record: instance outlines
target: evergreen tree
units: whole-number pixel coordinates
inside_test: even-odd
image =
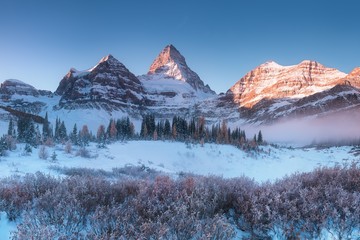
[[[18,121],[18,139],[20,142],[24,142],[33,145],[31,146],[36,146],[36,133],[34,124],[32,120],[28,118],[19,118]]]
[[[54,150],[51,156],[52,161],[56,161],[57,159],[57,154],[55,152]]]
[[[258,134],[257,142],[261,144],[262,142],[263,144],[263,138],[261,130],[260,130]]]
[[[128,116],[126,119],[126,125],[127,129],[126,134],[127,138],[130,139],[133,137],[134,133],[134,125],[130,120]]]
[[[30,144],[26,143],[25,148],[24,146],[24,150],[25,154],[30,155],[31,152],[32,154],[32,146],[31,148]]]
[[[153,134],[156,129],[156,126],[155,119],[154,115],[148,114],[144,116],[142,121],[140,135],[143,138],[148,138],[148,136],[152,137]]]
[[[50,137],[52,137],[52,135],[49,121],[48,120],[48,114],[46,111],[45,120],[43,124],[42,132],[43,140],[45,141]]]
[[[202,139],[205,137],[205,119],[204,117],[200,117],[198,121],[198,130],[199,138]]]
[[[124,118],[122,119],[118,119],[117,118],[116,123],[115,125],[117,134],[116,138],[119,139],[124,139],[126,135],[127,128],[126,124],[126,120]]]
[[[164,134],[165,138],[169,138],[171,135],[171,129],[170,122],[167,118],[164,125],[164,131],[163,136]]]
[[[142,134],[141,136],[144,138],[147,138],[148,134],[147,126],[148,125],[144,124]]]
[[[87,146],[91,138],[91,136],[87,125],[83,125],[82,129],[79,134],[79,138],[81,146]]]
[[[143,118],[141,125],[140,134],[141,139],[142,138],[145,138],[146,137],[145,130],[145,125],[146,127],[145,122]]]
[[[31,119],[29,122],[29,127],[26,132],[25,141],[25,142],[30,144],[30,145],[34,147],[38,145],[37,143],[37,139],[38,131],[36,131],[34,123]]]
[[[226,139],[226,143],[231,143],[230,137],[231,135],[231,131],[229,127],[227,130]]]
[[[129,138],[133,138],[133,137],[135,134],[135,127],[133,123],[131,122],[130,121],[129,132]]]
[[[8,134],[9,136],[13,136],[14,132],[14,127],[12,118],[11,117],[9,122],[8,129]]]
[[[189,137],[193,139],[197,139],[197,130],[196,126],[195,119],[193,118],[188,125],[188,133]]]
[[[18,136],[19,137],[17,137],[20,142],[25,142],[25,138],[27,130],[29,127],[29,123],[28,119],[24,118],[19,118],[17,122]]]
[[[219,126],[218,124],[214,124],[213,126],[212,124],[211,135],[211,141],[214,142],[218,139],[217,138]]]
[[[133,137],[134,133],[134,127],[132,123],[129,118],[129,117],[118,119],[116,122],[116,128],[117,134],[116,139],[129,139]],[[110,122],[108,129],[110,132],[110,124],[111,124]]]
[[[7,147],[6,140],[5,136],[2,136],[0,139],[0,156],[4,156],[6,154],[6,150],[8,149]]]
[[[105,146],[106,138],[105,126],[104,125],[100,125],[97,131],[97,140],[99,144],[99,146],[103,147]]]
[[[71,141],[74,145],[78,145],[79,144],[78,135],[77,124],[75,123],[73,127],[73,129],[70,135],[70,139]]]
[[[58,118],[56,118],[55,129],[55,131],[54,136],[56,141],[59,141],[60,139],[59,132],[60,126],[61,122],[60,124],[60,119]]]
[[[67,132],[64,121],[62,121],[59,126],[58,129],[58,141],[65,141],[67,138]],[[59,121],[60,123],[60,120]]]
[[[241,134],[241,136],[246,143],[247,139],[245,131],[243,130]]]
[[[157,133],[158,138],[161,137],[159,138],[163,138],[164,134],[164,122],[162,119],[161,121],[157,123],[156,128],[156,130],[155,130]]]

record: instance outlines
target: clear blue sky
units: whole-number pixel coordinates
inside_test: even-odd
[[[347,73],[360,64],[360,3],[356,0],[344,0],[340,1],[326,0],[279,1],[261,0],[184,0],[180,1],[146,0],[105,0],[101,1],[65,0],[54,1],[32,0],[0,0],[0,82],[10,78],[16,78],[40,88],[54,91],[62,78],[72,66],[82,71],[96,64],[100,58],[110,53],[126,65],[134,74],[138,75],[146,73],[153,60],[165,45],[172,43],[185,57],[189,66],[207,83],[217,92],[224,92],[251,69],[269,60],[273,60],[283,65],[294,65],[306,59],[315,60],[327,66],[337,68]]]

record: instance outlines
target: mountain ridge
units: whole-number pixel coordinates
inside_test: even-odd
[[[201,80],[199,76],[189,68],[183,55],[172,45],[167,45],[159,54],[152,63],[147,74],[136,77],[127,67],[110,54],[105,56],[93,67],[83,71],[79,71],[72,67],[63,78],[54,93],[60,99],[51,110],[58,111],[62,109],[72,111],[83,109],[103,109],[109,117],[118,112],[139,119],[142,115],[150,113],[160,118],[172,118],[175,114],[190,118],[204,116],[212,122],[217,122],[223,119],[233,122],[247,122],[260,124],[271,123],[285,117],[310,116],[332,112],[337,108],[348,108],[359,104],[360,94],[356,89],[360,88],[360,68],[356,68],[348,74],[342,72],[334,68],[329,68],[316,61],[305,60],[295,65],[283,66],[273,61],[268,61],[251,70],[238,81],[224,94],[217,94]],[[17,110],[26,110],[31,109],[31,113],[39,113],[45,109],[50,110],[46,101],[42,102],[37,98],[41,96],[53,98],[52,93],[36,89],[27,83],[6,80],[0,87],[0,93],[2,101]],[[34,100],[27,100],[26,95],[34,95]],[[352,91],[347,87],[341,87],[345,85],[352,86]],[[17,99],[10,100],[16,93]]]
[[[250,107],[265,98],[271,99],[289,97],[297,98],[310,95],[320,91],[326,90],[336,85],[338,80],[345,77],[347,75],[334,68],[328,68],[315,61],[305,60],[296,65],[286,66],[282,66],[274,62],[268,62],[257,67],[249,72],[231,87],[226,93],[233,96],[234,102],[238,103],[240,107]]]

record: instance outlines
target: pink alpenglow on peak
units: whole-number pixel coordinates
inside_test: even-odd
[[[196,73],[189,68],[184,57],[181,54],[173,45],[167,45],[160,53],[154,61],[150,67],[148,74],[149,78],[153,75],[159,75],[157,76],[153,77],[157,79],[162,78],[168,79],[169,78],[174,79],[188,83],[192,88],[196,91],[202,92],[215,95],[215,93],[208,85],[204,85],[204,83]]]
[[[236,103],[243,107],[251,107],[263,99],[292,98],[299,98],[303,97],[332,88],[338,83],[339,79],[343,78],[347,75],[334,68],[328,68],[318,62],[306,60],[297,65],[287,66],[282,66],[274,62],[268,62],[259,66],[248,73],[229,89],[227,93],[233,95],[233,98]]]

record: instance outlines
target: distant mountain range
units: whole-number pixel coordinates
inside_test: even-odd
[[[181,53],[173,45],[168,45],[160,53],[151,65],[147,74],[136,76],[120,62],[111,55],[102,58],[96,66],[84,71],[79,71],[73,68],[61,80],[57,89],[54,93],[36,89],[30,85],[18,80],[5,80],[0,87],[0,106],[37,115],[43,115],[47,112],[51,112],[50,116],[55,117],[60,116],[72,119],[70,123],[78,121],[80,116],[84,116],[93,121],[93,126],[111,118],[121,116],[129,116],[133,119],[138,120],[145,114],[152,113],[158,118],[172,118],[175,114],[187,118],[204,116],[210,124],[224,120],[234,123],[249,123],[257,125],[274,123],[285,119],[314,118],[359,111],[360,105],[360,68],[355,68],[351,73],[347,74],[333,68],[328,68],[317,62],[307,60],[292,66],[282,66],[272,61],[262,64],[248,73],[237,82],[224,94],[216,94],[195,72],[190,69]],[[0,118],[5,120],[9,118],[9,113],[1,109]]]

